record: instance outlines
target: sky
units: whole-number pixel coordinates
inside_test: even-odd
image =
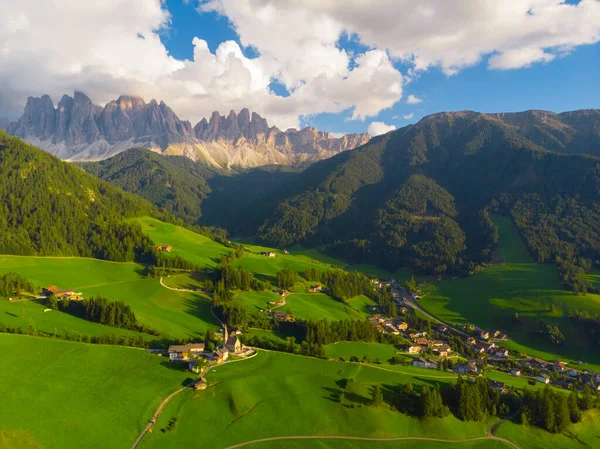
[[[371,132],[374,136],[415,122],[434,112],[468,109],[483,112],[519,111],[539,108],[556,112],[600,107],[600,0],[257,0],[103,0],[95,3],[76,0],[0,0],[0,116],[16,119],[22,112],[27,97],[49,94],[56,104],[62,96],[79,89],[100,106],[124,94],[165,101],[181,118],[195,123],[215,110],[224,114],[247,107],[280,128],[312,126],[333,133]]]

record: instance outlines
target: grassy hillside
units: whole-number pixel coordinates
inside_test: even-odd
[[[358,357],[359,361],[365,356],[371,360],[378,360],[382,362],[386,362],[397,353],[393,345],[376,343],[350,342],[340,342],[331,344],[325,346],[325,351],[328,357],[335,358],[339,358],[340,357],[347,361],[353,356]]]
[[[392,436],[425,436],[456,439],[485,436],[488,423],[464,423],[452,417],[430,420],[421,420],[394,412],[385,407],[368,407],[346,408],[336,400],[340,390],[336,382],[346,378],[354,378],[350,396],[357,405],[368,401],[370,387],[378,382],[385,391],[390,386],[410,381],[417,385],[430,380],[355,364],[330,362],[281,353],[269,353],[262,351],[253,359],[216,368],[208,372],[209,389],[202,392],[190,392],[168,406],[158,423],[160,428],[173,416],[178,416],[178,425],[171,433],[153,432],[144,443],[144,448],[164,448],[199,447],[224,448],[234,444],[259,438],[290,435],[347,435],[381,437]],[[441,377],[440,382],[450,381]]]
[[[192,338],[203,335],[207,327],[217,325],[210,312],[210,301],[208,297],[197,293],[179,292],[173,291],[161,286],[158,278],[147,278],[142,275],[144,267],[131,263],[114,263],[90,259],[74,258],[50,258],[11,256],[0,256],[0,273],[14,271],[31,279],[35,285],[42,286],[55,285],[61,288],[72,288],[82,293],[84,297],[103,296],[111,300],[123,301],[132,307],[139,321],[168,336],[179,338],[187,337]],[[38,329],[52,333],[55,326],[60,334],[64,327],[89,334],[118,333],[117,329],[87,322],[58,311],[44,313],[42,305],[28,304],[25,308],[27,314],[33,318]],[[6,312],[0,316],[0,321],[8,326],[20,325],[26,327],[29,321],[20,317],[22,303],[11,303],[3,300],[0,308]]]
[[[133,442],[163,398],[179,387],[189,374],[172,368],[164,359],[136,349],[91,345],[18,335],[0,334],[0,350],[4,356],[0,375],[0,395],[2,402],[0,409],[0,447],[8,449],[43,449],[129,447]]]
[[[534,427],[529,427],[525,428],[519,425],[509,422],[501,424],[497,430],[496,435],[509,439],[514,442],[523,449],[587,449],[597,447],[600,436],[600,413],[597,409],[584,414],[582,422],[570,426],[569,430],[564,434],[555,435]]]
[[[589,347],[585,338],[579,335],[567,318],[568,311],[574,309],[586,310],[600,314],[600,295],[592,294],[577,296],[562,289],[558,282],[554,265],[533,263],[527,253],[517,231],[509,219],[498,219],[497,223],[500,230],[499,254],[506,263],[486,268],[483,272],[470,277],[441,282],[427,293],[419,302],[427,311],[446,322],[456,324],[472,323],[482,327],[496,327],[508,333],[512,340],[506,346],[532,355],[536,354],[548,359],[563,358],[573,361],[583,360],[595,364],[600,363],[600,356]],[[567,347],[554,347],[539,336],[539,319],[559,325],[567,339]],[[515,314],[519,315],[520,321],[515,320]]]

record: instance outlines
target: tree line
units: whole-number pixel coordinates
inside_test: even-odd
[[[27,278],[17,273],[10,272],[0,276],[0,297],[11,297],[17,295],[21,292],[33,293],[34,287],[31,281]]]
[[[109,326],[148,333],[154,335],[159,335],[158,332],[138,322],[134,312],[130,306],[120,301],[110,301],[103,297],[93,297],[78,301],[72,301],[65,298],[58,302],[58,307],[60,310],[87,320]],[[55,306],[56,299],[52,295],[48,300],[48,304],[51,308]]]

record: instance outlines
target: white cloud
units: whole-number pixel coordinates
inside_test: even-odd
[[[475,1],[453,0],[430,0],[423,2],[408,0],[349,0],[342,2],[335,0],[291,0],[289,3],[320,16],[325,16],[339,24],[345,30],[356,35],[361,42],[371,47],[388,50],[392,56],[412,64],[415,70],[422,70],[436,65],[449,75],[480,62],[486,56],[493,56],[489,68],[504,69],[525,67],[534,63],[547,61],[559,54],[567,53],[577,46],[595,43],[600,40],[600,0],[580,0],[577,4],[567,3],[563,0],[479,0]],[[275,0],[249,0],[256,5],[276,4]],[[211,0],[223,4],[236,2],[234,0]]]
[[[376,121],[369,123],[368,129],[368,133],[372,135],[373,136],[377,136],[391,131],[396,130],[396,126],[392,125],[389,125],[383,122]]]
[[[408,104],[417,104],[422,102],[423,100],[419,98],[412,94],[411,94],[407,97],[406,102]]]
[[[0,0],[0,115],[6,112],[19,113],[27,96],[49,93],[56,102],[63,93],[82,90],[97,103],[103,103],[125,93],[166,101],[181,117],[195,121],[216,109],[222,112],[247,107],[258,112],[280,127],[297,126],[301,117],[325,112],[334,113],[349,109],[353,119],[366,120],[401,100],[403,84],[408,80],[394,67],[392,58],[401,59],[414,73],[436,65],[449,75],[489,57],[488,66],[492,69],[510,69],[548,62],[580,45],[595,43],[600,40],[600,0],[582,0],[576,5],[557,0],[480,0],[471,3],[460,0],[429,0],[426,4],[409,0],[289,0],[285,2],[272,0],[207,0],[198,2],[199,12],[215,11],[227,17],[238,34],[240,44],[229,40],[210,50],[200,29],[194,41],[193,60],[177,60],[171,56],[161,41],[160,33],[169,32],[170,17],[163,0],[105,0],[101,2],[18,0]],[[338,46],[342,35],[348,35],[369,47],[368,51],[353,53]],[[273,80],[282,83],[291,95],[285,97],[277,96],[268,87]],[[240,46],[253,48],[258,57],[246,58]],[[421,100],[411,94],[406,103],[413,104]]]
[[[410,112],[412,113],[407,114],[402,116],[402,118],[406,120],[410,120],[414,118],[414,113]]]

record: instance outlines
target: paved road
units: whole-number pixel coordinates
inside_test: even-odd
[[[406,297],[405,304],[414,309],[418,310],[429,318],[433,321],[443,325],[455,332],[463,336],[468,337],[473,337],[467,333],[456,328],[440,320],[423,309],[415,300]],[[400,293],[399,291],[396,292]]]

